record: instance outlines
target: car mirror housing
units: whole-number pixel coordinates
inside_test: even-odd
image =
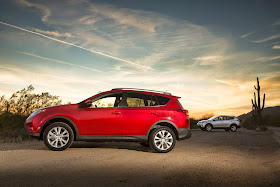
[[[84,102],[79,105],[79,108],[87,108],[91,106],[92,105],[92,101],[90,100],[88,100]]]

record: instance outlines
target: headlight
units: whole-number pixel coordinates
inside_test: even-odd
[[[39,110],[35,110],[29,117],[33,117],[42,112],[45,112],[47,110],[45,109],[37,109]]]

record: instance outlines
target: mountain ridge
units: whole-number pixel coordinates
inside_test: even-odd
[[[262,114],[264,116],[268,115],[273,116],[280,116],[280,106],[274,106],[272,107],[267,107],[263,109]],[[246,119],[252,116],[252,111],[249,112],[238,116],[239,119],[242,120]]]

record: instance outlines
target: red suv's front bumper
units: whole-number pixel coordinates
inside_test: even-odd
[[[25,132],[30,136],[31,136],[35,138],[39,138],[40,137],[40,133],[35,133],[33,132],[33,128],[32,123],[29,123],[27,124],[25,121],[24,126]],[[29,124],[31,124],[31,125],[27,125]]]

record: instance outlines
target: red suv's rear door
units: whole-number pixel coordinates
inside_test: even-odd
[[[162,115],[161,114],[161,108],[158,106],[152,106],[157,104],[151,100],[152,95],[146,94],[129,92],[126,97],[127,107],[123,107],[122,110],[122,135],[123,137],[128,136],[146,135],[149,129],[149,128],[155,120],[157,118]]]
[[[150,126],[151,126],[155,119],[161,115],[161,110],[157,107],[156,107],[151,110],[151,108],[147,107],[125,107],[127,108],[123,108],[122,113],[123,118],[122,123],[122,136],[137,135],[146,135],[148,131]]]

